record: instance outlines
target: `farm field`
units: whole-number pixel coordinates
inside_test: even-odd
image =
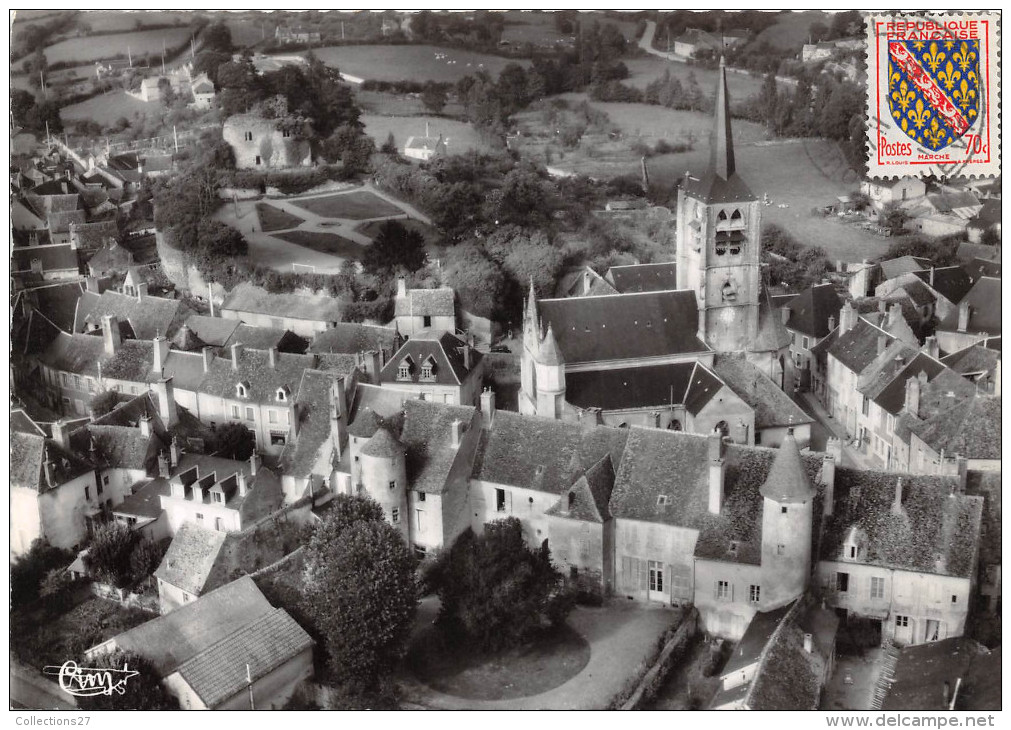
[[[165,108],[157,102],[144,102],[134,97],[127,95],[125,91],[119,90],[100,95],[60,109],[61,120],[68,121],[90,119],[102,125],[108,125],[113,123],[121,117],[132,119],[137,115],[145,115],[149,113],[157,113]]]
[[[357,220],[395,216],[404,214],[399,208],[369,192],[353,192],[328,196],[302,199],[290,199],[291,204],[309,211],[318,216],[328,218],[339,218]]]
[[[355,87],[355,98],[365,115],[406,117],[407,116],[423,116],[431,114],[421,101],[420,94],[402,94],[363,90],[359,87]],[[450,100],[439,114],[444,117],[457,118],[464,116],[464,106],[457,101]]]
[[[256,209],[262,231],[267,232],[291,229],[296,227],[302,223],[303,219],[265,203],[256,203]]]
[[[309,248],[315,251],[340,257],[346,259],[360,259],[364,251],[364,247],[352,241],[337,234],[297,230],[273,234],[275,238]]]
[[[530,61],[516,60],[462,50],[426,45],[360,45],[356,46],[334,46],[314,49],[314,54],[328,65],[338,67],[342,72],[365,79],[392,81],[405,80],[447,82],[454,83],[463,77],[484,69],[494,78],[511,62],[526,66]],[[445,54],[445,58],[437,58],[435,54]]]
[[[392,132],[398,148],[402,153],[409,136],[424,136],[426,121],[429,125],[429,132],[435,137],[441,133],[447,141],[448,154],[460,154],[468,150],[487,150],[488,146],[482,139],[478,132],[469,123],[438,117],[421,116],[399,117],[371,115],[365,114],[360,117],[365,126],[366,133],[373,138],[378,148],[386,141],[388,134]]]
[[[268,18],[241,17],[235,18],[229,17],[225,22],[231,33],[233,44],[238,47],[247,47],[252,46],[264,40],[273,38],[278,23]]]
[[[759,44],[765,41],[775,48],[800,50],[801,46],[808,42],[810,25],[815,22],[821,22],[827,26],[831,25],[831,14],[821,11],[811,11],[797,12],[781,13],[776,24],[767,28],[757,35],[752,43]]]
[[[111,57],[121,54],[126,55],[128,46],[135,60],[147,52],[153,58],[160,55],[163,41],[168,48],[175,47],[190,37],[191,31],[189,27],[183,27],[132,32],[90,37],[70,38],[45,48],[45,54],[49,63],[68,62],[76,61],[83,63]]]
[[[694,74],[703,93],[710,97],[715,97],[717,71],[674,61],[670,61],[654,56],[643,58],[624,59],[630,75],[623,83],[639,88],[645,88],[649,83],[662,76],[668,68],[672,76],[679,79],[682,83],[686,82],[690,74]],[[727,77],[728,91],[733,104],[740,103],[759,92],[763,78],[743,73],[728,73]]]
[[[119,32],[136,30],[139,22],[141,26],[158,25],[171,23],[188,24],[192,19],[192,13],[182,12],[154,11],[83,11],[81,18],[96,32],[104,32],[115,31]]]

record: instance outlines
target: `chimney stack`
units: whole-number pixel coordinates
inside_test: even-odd
[[[939,348],[936,336],[932,335],[926,338],[924,350],[927,355],[935,359],[939,359]]]
[[[464,368],[468,371],[470,371],[472,365],[471,348],[470,344],[464,344],[463,348],[463,352]]]
[[[167,480],[170,476],[170,472],[169,463],[163,452],[159,452],[158,457],[158,476]]]
[[[259,455],[254,451],[249,460],[250,462],[250,472],[251,476],[256,476],[259,465]]]
[[[718,515],[721,511],[724,489],[726,462],[724,455],[724,446],[722,435],[718,430],[714,430],[707,437],[709,471],[708,509],[710,513]]]
[[[451,424],[451,444],[454,449],[459,448],[464,431],[464,422],[458,419],[454,419]]]
[[[203,372],[207,373],[214,358],[213,348],[209,346],[202,347],[202,360]]]
[[[490,429],[493,425],[495,416],[496,404],[496,400],[494,392],[490,387],[484,388],[480,396],[480,408],[482,415],[482,424],[485,429]]]
[[[231,346],[231,365],[233,370],[237,371],[239,368],[239,360],[243,352],[243,347],[241,343],[236,343]]]
[[[880,333],[877,338],[877,353],[878,355],[882,354],[885,350],[888,343],[888,338],[884,333]]]
[[[894,498],[892,506],[892,512],[895,514],[901,514],[902,510],[903,487],[902,482],[902,478],[898,477],[896,480]]]
[[[68,442],[67,423],[62,419],[60,419],[51,424],[52,440],[60,446],[64,448],[68,448]]]
[[[578,416],[580,424],[584,430],[591,431],[597,426],[603,424],[602,413],[602,409],[595,407],[589,407],[579,411]]]
[[[161,377],[164,370],[166,361],[169,354],[170,348],[168,341],[165,337],[160,334],[154,338],[153,345],[153,369],[156,376]]]
[[[104,348],[105,357],[113,357],[121,344],[121,336],[117,317],[113,315],[102,315],[102,329]]]
[[[918,376],[906,379],[903,411],[913,416],[918,416],[921,394],[921,382]],[[925,374],[922,370],[920,374]]]
[[[46,459],[44,463],[44,472],[47,486],[51,487],[55,487],[55,464],[52,460],[48,458],[48,451],[46,454]]]
[[[813,635],[810,633],[804,633],[803,638],[803,647],[805,652],[809,654],[813,653]]]
[[[856,310],[850,301],[846,301],[840,311],[839,335],[841,335],[853,328],[857,324],[858,315]]]
[[[836,459],[834,455],[830,453],[824,453],[822,463],[821,482],[824,487],[823,504],[823,514],[827,517],[833,515],[834,505],[834,486],[836,463]]]
[[[836,318],[834,315],[830,315],[828,319],[828,331],[831,332],[836,329]]]
[[[396,296],[399,298],[407,296],[406,281],[405,277],[400,276],[397,280],[397,292]]]
[[[240,497],[245,497],[248,491],[247,479],[244,471],[241,470],[237,472],[237,478],[238,492]]]
[[[878,299],[878,312],[884,316],[887,312],[887,303],[882,299]]]
[[[152,388],[157,396],[158,402],[159,415],[163,422],[166,428],[170,428],[178,422],[178,409],[174,397],[174,390],[173,379],[171,378],[160,378],[156,383],[152,384]]]
[[[269,363],[271,369],[276,369],[277,365],[278,355],[278,348],[275,346],[273,346],[268,349],[268,353]]]
[[[142,436],[146,438],[151,436],[151,420],[150,416],[146,414],[142,415],[139,421],[139,425],[140,431]]]
[[[970,315],[971,317],[971,308],[968,302],[964,300],[959,304],[958,311],[958,316],[957,331],[963,333],[967,331]]]
[[[140,282],[137,287],[137,301],[140,302],[146,297],[148,296],[148,282]]]
[[[178,440],[174,437],[173,437],[170,444],[170,466],[175,469],[178,465],[180,456],[179,451]]]

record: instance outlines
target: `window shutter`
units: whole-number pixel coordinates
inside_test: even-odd
[[[719,597],[719,581],[714,580],[713,589],[713,595],[714,599],[718,599]]]
[[[648,570],[646,561],[638,560],[640,580],[640,590],[648,590]]]

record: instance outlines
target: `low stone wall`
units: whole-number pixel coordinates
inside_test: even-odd
[[[91,583],[91,591],[93,595],[108,600],[114,601],[125,607],[145,610],[157,614],[160,610],[158,593],[145,595],[133,593],[104,583],[95,581]]]
[[[676,661],[680,658],[686,648],[698,632],[699,616],[695,608],[691,607],[686,614],[674,634],[664,646],[653,664],[645,673],[628,699],[620,705],[619,710],[636,710],[652,699]]]

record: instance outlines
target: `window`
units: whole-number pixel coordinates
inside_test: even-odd
[[[406,361],[402,361],[398,367],[398,373],[397,378],[403,380],[410,379],[410,363]]]
[[[428,315],[424,315],[426,316],[423,316],[423,327],[426,328],[430,328],[432,325],[432,317]]]
[[[399,524],[400,516],[400,512],[399,508],[395,507],[391,511],[391,516],[393,524]]]
[[[848,549],[848,554],[849,558],[854,559],[857,557],[858,551],[858,547],[854,545],[850,545]]]
[[[788,512],[788,507],[784,506],[782,506],[781,509],[781,514],[787,514]]]
[[[286,129],[282,130],[282,137],[285,138],[289,138],[290,136],[290,131]]]
[[[884,578],[880,577],[871,577],[870,582],[870,597],[873,599],[882,599],[884,596]]]
[[[238,397],[243,398],[247,397],[247,391],[245,385],[241,383],[236,385],[236,392]]]
[[[272,410],[268,410],[268,422],[272,424],[277,422],[277,415],[276,411]]]
[[[80,390],[81,388],[81,379],[79,375],[74,375],[74,388]]]
[[[418,492],[420,493],[417,493],[417,502],[425,502],[426,500],[426,494],[422,492]]]
[[[649,561],[648,565],[649,577],[649,590],[652,592],[663,592],[664,588],[662,563],[655,561]]]
[[[506,493],[504,489],[498,489],[498,487],[495,491],[496,503],[496,512],[506,512]]]
[[[395,489],[397,485],[395,480],[391,480],[389,483],[389,487],[391,490]]]
[[[760,586],[752,584],[749,588],[749,603],[760,603]]]
[[[85,499],[90,501],[91,498],[90,493],[90,487],[86,486],[84,488]]]
[[[424,511],[420,509],[415,509],[415,525],[417,530],[421,532],[424,528]]]
[[[280,432],[271,432],[270,437],[270,444],[273,446],[284,446],[287,442],[287,434]]]
[[[191,594],[187,593],[183,593],[183,601],[186,602],[190,602],[192,598]],[[187,701],[187,705],[189,703],[188,699]]]
[[[224,521],[220,518],[215,518],[215,530],[220,531],[225,531],[224,525]]]
[[[109,475],[104,475],[103,478],[103,484],[108,487],[110,479]]]
[[[254,411],[255,410],[251,407],[247,407],[246,410],[246,419],[249,420],[255,420]]]
[[[421,378],[427,380],[433,379],[433,368],[431,363],[426,362],[426,363],[422,365],[421,374]]]
[[[253,135],[251,131],[246,131],[244,135],[245,142],[246,141],[252,141],[253,139]]]
[[[952,604],[956,604],[957,602],[957,595],[953,594],[951,596],[951,602]]]
[[[575,504],[575,493],[570,491],[567,496],[567,510],[570,511],[574,508]]]
[[[777,555],[784,555],[785,553],[785,545],[783,544],[777,544]]]
[[[284,388],[278,388],[276,396],[277,401],[282,402],[286,402],[286,393]]]
[[[904,628],[909,626],[909,616],[897,615],[895,617],[895,626]]]
[[[861,413],[865,416],[869,416],[869,410],[870,402],[868,398],[862,397]]]
[[[218,492],[212,492],[212,498],[215,503],[223,503],[223,497],[224,495]]]
[[[195,519],[202,522],[205,516],[201,513],[196,513],[195,515]]]
[[[231,408],[231,413],[232,417],[236,419],[240,418],[240,411],[238,406],[236,405],[232,405]]]
[[[95,383],[94,379],[89,377],[87,379],[88,393],[95,393]]]
[[[836,590],[841,593],[844,593],[848,592],[849,574],[841,572],[836,572]]]
[[[68,373],[62,373],[61,371],[60,376],[60,380],[62,385],[68,387],[69,387],[69,378],[67,374]]]
[[[802,339],[802,346],[805,350],[809,348],[809,338],[805,335]]]
[[[102,495],[104,490],[103,485],[103,484],[100,480],[97,484],[97,494],[98,496]],[[106,477],[104,481],[108,484],[108,478]]]
[[[667,495],[663,494],[662,495],[658,495],[657,500],[657,507],[664,507],[668,505],[669,499]]]
[[[258,154],[255,158],[255,164],[257,165],[261,165],[261,156],[259,155]]]
[[[728,581],[719,580],[721,581],[717,581],[716,592],[716,598],[719,600],[729,600],[730,596],[730,585]]]

